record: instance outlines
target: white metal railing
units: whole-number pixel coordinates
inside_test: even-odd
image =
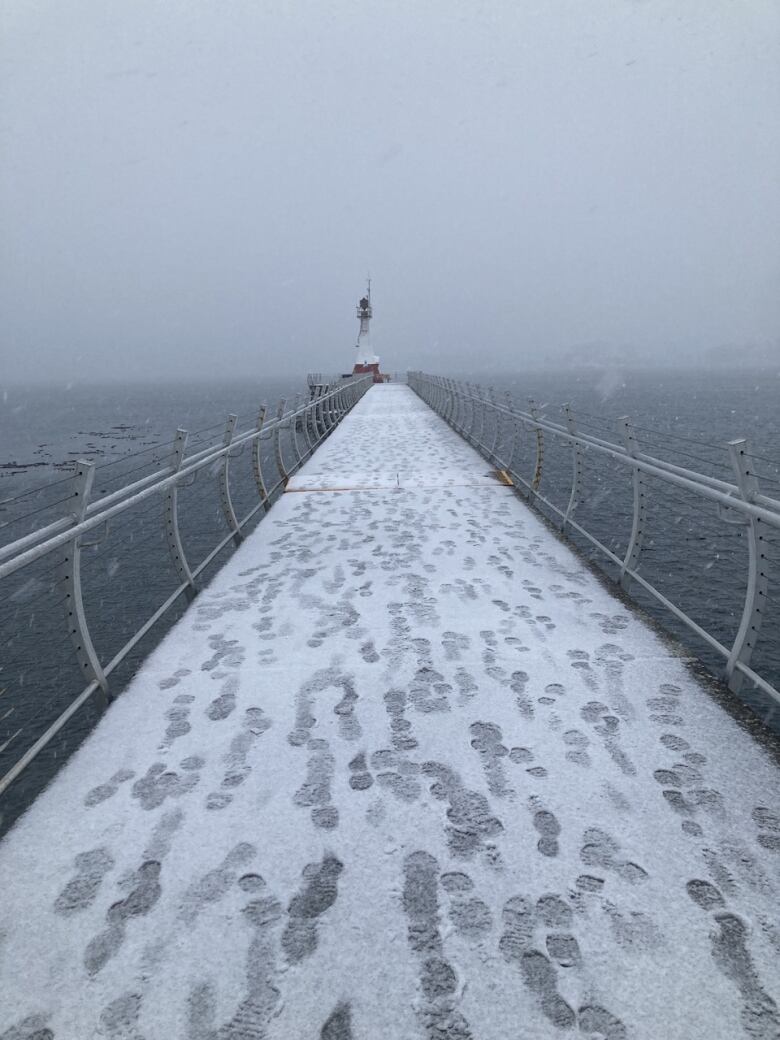
[[[237,416],[229,415],[220,442],[186,455],[188,431],[177,430],[167,465],[96,499],[92,497],[95,463],[78,460],[62,513],[56,520],[0,547],[0,583],[45,557],[55,557],[64,590],[64,618],[85,686],[0,778],[0,796],[83,705],[92,700],[104,707],[114,694],[109,682],[111,675],[152,628],[183,596],[190,600],[197,594],[199,576],[231,542],[238,546],[248,523],[259,513],[267,511],[279,491],[371,386],[370,375],[328,383],[310,380],[308,400],[286,411],[285,399],[280,400],[275,417],[269,420],[263,405],[253,428],[237,434]],[[162,501],[165,538],[179,584],[109,661],[101,660],[92,639],[83,600],[81,557],[85,536],[91,532],[106,533],[112,520],[155,497]],[[216,471],[220,507],[228,532],[195,567],[189,563],[179,529],[178,491],[190,484],[202,470]],[[248,447],[252,453],[252,471],[258,500],[242,519],[237,518],[231,493],[230,462]],[[261,442],[271,441],[279,478],[268,488],[262,469]]]
[[[410,371],[407,381],[414,391],[485,457],[509,475],[514,485],[525,490],[531,504],[544,506],[560,520],[563,532],[576,531],[617,566],[622,587],[627,590],[634,581],[724,659],[728,686],[738,693],[746,679],[780,707],[780,690],[749,666],[760,633],[768,595],[769,567],[766,549],[770,530],[780,531],[780,501],[762,493],[747,440],[733,440],[727,445],[734,478],[732,482],[701,473],[642,452],[629,417],[619,419],[623,436],[623,445],[579,431],[572,408],[564,405],[565,425],[543,417],[533,402],[527,412],[517,408],[507,395],[506,403],[499,403],[491,390],[439,376]],[[725,523],[744,525],[748,551],[747,587],[738,627],[731,645],[724,645],[640,574],[648,490],[646,477],[653,477],[716,504]],[[625,553],[621,557],[576,521],[575,516],[583,494],[583,453],[595,452],[625,466],[633,481],[632,525]],[[545,433],[570,445],[572,462],[571,488],[566,506],[562,509],[539,491],[544,468]],[[535,443],[532,472],[523,476],[514,460],[520,429],[532,433]],[[497,455],[500,446],[506,457]]]

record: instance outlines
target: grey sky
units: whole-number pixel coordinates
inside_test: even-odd
[[[775,0],[428,0],[277,2],[269,0],[2,0],[0,91],[2,378],[103,379],[333,370],[350,366],[357,325],[353,310],[369,267],[375,283],[374,345],[387,369],[523,368],[545,359],[701,360],[706,351],[749,345],[780,357],[780,120],[780,7]]]

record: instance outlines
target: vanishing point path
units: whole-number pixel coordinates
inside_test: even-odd
[[[773,754],[726,713],[670,646],[611,594],[456,434],[405,386],[375,386],[287,487],[288,491],[161,644],[75,756],[0,845],[0,1039],[5,1040],[303,1040],[518,1040],[566,1036],[650,1040],[778,1036],[780,849],[778,771]]]

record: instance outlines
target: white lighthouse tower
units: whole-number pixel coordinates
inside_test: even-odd
[[[386,379],[379,371],[379,357],[374,354],[370,345],[370,331],[369,326],[372,315],[371,296],[371,281],[369,277],[368,281],[367,294],[361,298],[357,306],[357,314],[360,324],[357,342],[353,374],[373,374],[375,382],[382,382]]]

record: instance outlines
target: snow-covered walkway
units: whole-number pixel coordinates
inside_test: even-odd
[[[282,1040],[527,1040],[563,1036],[689,1040],[778,1037],[780,804],[777,765],[770,755],[721,710],[664,642],[616,600],[454,433],[404,386],[377,386],[368,393],[148,661],[77,755],[0,846],[0,1040]]]

